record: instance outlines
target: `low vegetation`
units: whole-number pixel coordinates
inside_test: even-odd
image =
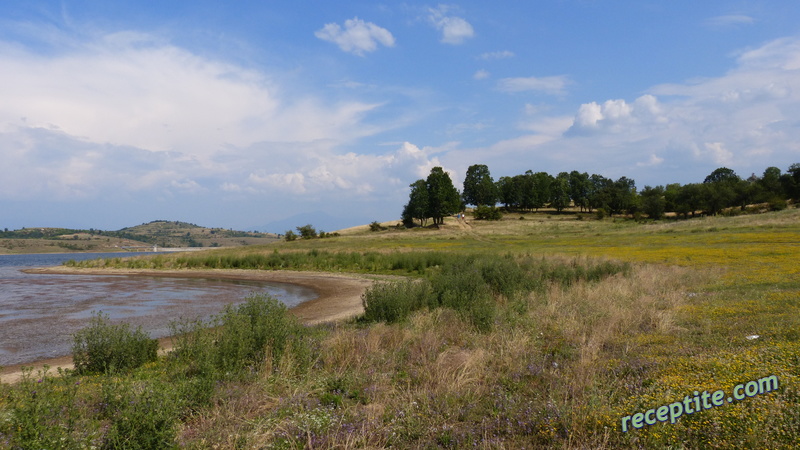
[[[225,311],[213,321],[175,323],[175,351],[125,373],[77,374],[29,373],[19,384],[0,386],[0,447],[202,448],[522,448],[679,448],[683,447],[792,448],[799,445],[800,304],[797,258],[800,253],[800,210],[792,209],[756,216],[718,217],[667,223],[639,223],[620,219],[580,220],[551,212],[517,215],[497,221],[472,221],[468,229],[447,218],[440,229],[369,231],[333,240],[299,240],[268,247],[86,263],[102,267],[293,269],[387,273],[407,276],[408,280],[375,285],[364,294],[365,315],[349,322],[308,327],[298,325],[282,306],[269,298],[255,297]],[[775,374],[781,383],[778,391],[684,416],[674,424],[666,422],[622,433],[622,417],[681,400],[695,391],[731,390],[736,384]]]
[[[72,350],[73,360],[76,372],[80,374],[123,372],[131,370],[156,359],[158,347],[158,341],[150,338],[140,327],[132,331],[127,323],[111,324],[107,315],[98,312],[92,318],[89,325],[75,334]]]

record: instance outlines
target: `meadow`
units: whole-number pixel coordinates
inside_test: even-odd
[[[377,284],[364,295],[365,315],[347,322],[304,327],[270,299],[252,298],[209,323],[175,323],[176,350],[135,368],[79,373],[29,373],[20,384],[0,386],[0,446],[11,448],[69,447],[74,448],[377,448],[795,448],[800,446],[800,257],[800,210],[794,208],[766,214],[651,222],[583,217],[574,213],[515,214],[497,222],[447,220],[441,229],[353,231],[336,238],[305,240],[203,253],[72,263],[76,266],[167,269],[238,268],[257,270],[312,270],[403,275],[409,280]],[[779,390],[681,417],[676,423],[662,423],[622,432],[621,418],[683,399],[695,392],[723,390],[773,374],[780,380]]]

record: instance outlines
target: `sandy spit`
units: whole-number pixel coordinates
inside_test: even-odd
[[[131,275],[200,278],[222,278],[227,279],[269,281],[295,284],[313,289],[317,294],[318,298],[299,304],[289,310],[304,323],[310,325],[325,322],[342,320],[361,314],[363,310],[361,299],[362,294],[376,279],[386,279],[395,277],[320,272],[273,271],[223,269],[191,270],[88,269],[64,267],[51,267],[25,270],[29,273],[70,274],[95,275]],[[51,373],[56,373],[58,367],[66,369],[73,368],[71,355],[36,362],[4,367],[0,371],[0,383],[14,383],[23,376],[22,367],[33,367],[34,374],[45,365],[50,367]],[[170,337],[159,339],[162,352],[170,351],[172,345]]]

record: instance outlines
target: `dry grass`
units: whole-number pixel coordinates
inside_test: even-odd
[[[678,267],[658,268],[640,264],[627,277],[617,276],[596,283],[580,282],[568,287],[553,285],[544,293],[513,301],[490,333],[477,333],[452,310],[419,311],[406,322],[392,325],[378,324],[365,328],[341,325],[332,327],[320,346],[320,358],[312,374],[289,382],[272,376],[240,392],[226,393],[211,414],[188,424],[180,440],[195,446],[258,448],[273,446],[329,448],[463,446],[476,444],[486,448],[512,448],[526,445],[572,447],[614,447],[619,437],[614,431],[617,419],[613,406],[633,383],[641,385],[646,371],[622,376],[618,374],[644,346],[671,343],[682,330],[675,325],[675,315],[686,296],[681,287],[701,276]]]

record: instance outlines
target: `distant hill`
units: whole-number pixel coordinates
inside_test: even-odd
[[[278,239],[277,235],[270,233],[239,231],[220,228],[208,228],[189,223],[177,221],[158,220],[114,231],[55,228],[26,228],[11,231],[7,230],[0,231],[0,253],[30,253],[76,251],[116,251],[156,245],[160,247],[230,247],[271,243]]]
[[[256,232],[241,231],[219,228],[208,228],[189,223],[177,221],[156,220],[132,227],[127,227],[115,232],[107,232],[120,237],[124,237],[163,247],[205,247],[236,246],[268,243],[278,239],[275,234]]]

